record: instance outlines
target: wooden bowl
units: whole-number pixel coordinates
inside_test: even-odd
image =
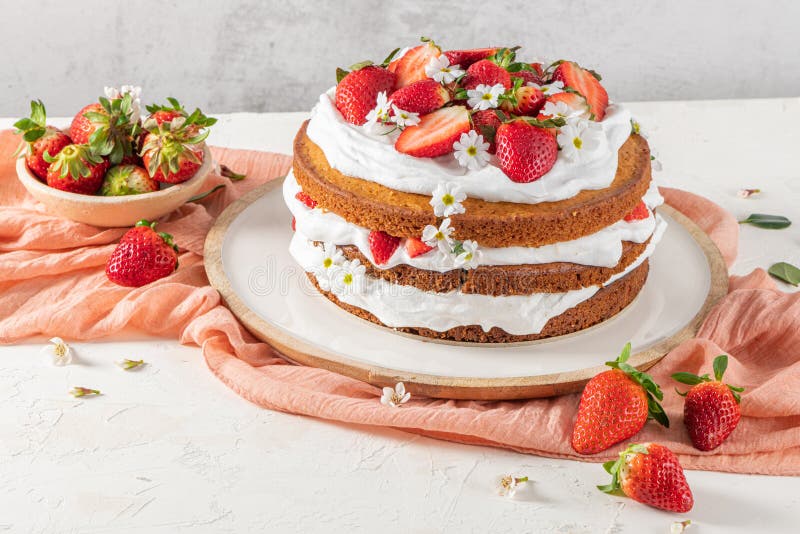
[[[19,180],[33,197],[44,205],[48,213],[65,218],[99,227],[123,227],[132,226],[141,219],[156,220],[185,204],[190,198],[201,192],[204,183],[213,166],[211,153],[206,145],[204,149],[203,163],[194,176],[186,182],[169,186],[156,192],[121,196],[106,196],[86,195],[62,191],[51,187],[39,180],[28,168],[23,157],[18,159],[16,169]]]

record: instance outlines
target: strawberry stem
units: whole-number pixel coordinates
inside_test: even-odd
[[[663,393],[660,388],[655,382],[651,375],[638,370],[627,362],[631,354],[631,344],[629,341],[623,349],[619,357],[614,361],[605,363],[611,368],[621,370],[642,387],[646,393],[648,404],[648,418],[654,420],[666,428],[669,428],[669,420],[659,401],[663,400]]]

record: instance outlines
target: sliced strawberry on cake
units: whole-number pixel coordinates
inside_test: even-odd
[[[640,201],[632,211],[624,217],[625,222],[630,222],[647,219],[649,217],[650,213],[644,201]]]
[[[401,238],[389,235],[388,233],[381,231],[371,231],[368,237],[369,246],[375,265],[382,265],[387,263],[399,246]]]
[[[547,120],[559,116],[563,118],[572,117],[580,117],[591,118],[591,113],[589,105],[585,98],[579,94],[568,92],[563,92],[549,96],[544,102],[540,111],[537,116],[537,120]],[[554,110],[562,109],[562,113],[555,114],[547,112]],[[565,107],[558,105],[562,102]],[[547,105],[552,103],[552,106]]]
[[[428,78],[425,69],[431,59],[439,57],[442,53],[441,50],[433,41],[423,38],[423,44],[409,50],[400,58],[389,63],[388,70],[396,75],[396,88],[399,89],[415,82]]]
[[[600,77],[592,71],[582,68],[573,62],[565,61],[558,65],[552,75],[552,79],[563,82],[565,86],[573,89],[585,97],[590,106],[590,110],[597,121],[603,120],[608,103],[608,95],[606,91],[600,83]]]
[[[413,258],[427,253],[435,248],[430,246],[421,240],[416,238],[407,238],[405,241],[404,247],[410,258]]]
[[[395,150],[416,157],[436,157],[452,152],[454,143],[459,140],[461,134],[466,133],[471,129],[469,113],[465,106],[454,106],[443,108],[421,117],[419,124],[405,128],[395,141]]]
[[[451,65],[459,65],[462,69],[466,69],[475,62],[485,59],[493,55],[497,52],[498,48],[477,48],[479,49],[457,50],[445,51],[444,54],[448,59]]]

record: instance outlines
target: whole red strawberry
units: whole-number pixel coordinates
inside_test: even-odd
[[[520,183],[528,183],[539,179],[551,169],[556,161],[558,153],[558,145],[554,136],[547,131],[548,124],[529,119],[518,118],[500,125],[495,136],[496,148],[496,154],[502,170],[512,181]]]
[[[536,116],[539,111],[545,102],[545,97],[541,90],[531,86],[521,86],[516,88],[508,99],[503,100],[501,107],[504,110],[515,115]]]
[[[350,72],[343,77],[336,87],[335,103],[337,108],[347,122],[358,125],[364,124],[368,113],[375,107],[378,94],[385,91],[388,96],[395,87],[396,78],[395,74],[384,68],[373,65],[369,65]]]
[[[161,105],[155,104],[147,106],[146,109],[150,114],[147,120],[151,119],[158,125],[168,122],[180,117],[190,120],[193,126],[193,133],[198,133],[203,128],[207,128],[212,126],[217,122],[217,118],[207,117],[197,108],[191,115],[174,97],[167,97],[168,105]]]
[[[175,184],[184,182],[192,178],[202,164],[204,157],[204,141],[210,133],[207,127],[215,122],[215,119],[206,118],[199,109],[187,117],[181,116],[170,121],[158,123],[157,119],[150,117],[145,121],[144,127],[147,132],[141,152],[144,165],[151,177],[156,181]]]
[[[54,127],[46,125],[46,113],[45,106],[40,100],[30,102],[31,108],[30,117],[18,120],[14,125],[16,129],[15,133],[23,135],[23,141],[17,153],[25,152],[25,159],[28,167],[40,180],[46,180],[49,163],[44,158],[45,152],[51,156],[57,155],[63,148],[71,143],[70,138],[61,131]]]
[[[583,96],[589,104],[591,112],[594,116],[595,120],[599,121],[603,120],[608,103],[608,94],[600,82],[600,78],[598,74],[592,71],[582,68],[573,62],[566,61],[559,64],[554,71],[552,75],[552,80],[562,81],[566,87],[572,88]]]
[[[671,378],[681,383],[694,386],[686,393],[678,393],[686,397],[684,407],[684,423],[694,446],[701,451],[713,450],[723,443],[736,427],[741,417],[740,406],[740,394],[745,388],[731,386],[723,383],[722,379],[728,363],[727,355],[721,355],[715,358],[713,365],[715,380],[711,380],[707,374],[700,376],[689,373],[674,373]]]
[[[89,144],[93,152],[101,156],[107,157],[112,164],[118,164],[135,153],[135,142],[140,130],[140,126],[135,112],[131,93],[126,93],[122,97],[110,99],[103,97],[99,98],[99,102],[90,104],[81,109],[73,119],[70,129],[70,136],[75,144]]]
[[[99,194],[103,196],[121,196],[154,192],[159,190],[159,184],[151,178],[145,169],[137,165],[127,164],[112,167],[107,171],[100,190]]]
[[[140,287],[167,276],[174,272],[178,265],[177,247],[174,243],[171,235],[153,230],[157,224],[144,220],[140,220],[135,227],[125,233],[106,264],[106,273],[109,280],[119,285],[129,287]]]
[[[431,79],[425,79],[413,83],[395,91],[391,97],[392,103],[400,109],[422,115],[430,113],[440,108],[451,100],[450,93],[439,83]]]
[[[627,363],[631,350],[631,344],[627,343],[617,360],[605,364],[613,369],[598,374],[587,383],[582,394],[571,440],[573,449],[580,454],[594,454],[607,449],[613,445],[629,438],[639,432],[650,417],[666,427],[670,426],[669,421],[658,401],[662,400],[663,394],[650,375],[636,369]]]
[[[369,247],[376,265],[386,264],[400,244],[401,238],[390,235],[382,231],[371,231],[368,237]]]
[[[472,64],[467,70],[464,78],[462,84],[465,89],[473,89],[479,85],[483,84],[491,86],[498,84],[502,84],[507,89],[512,87],[511,77],[509,72],[502,67],[487,59],[484,59]]]
[[[684,513],[692,509],[694,502],[692,493],[684,474],[683,469],[674,453],[665,446],[654,443],[631,444],[621,453],[618,460],[606,462],[603,466],[608,473],[612,475],[612,483],[597,488],[607,493],[614,493],[621,490],[625,495],[641,503],[671,512]]]
[[[63,191],[91,195],[95,194],[100,188],[109,165],[108,161],[93,153],[87,144],[81,145],[72,144],[65,146],[54,158],[45,153],[44,159],[49,163],[46,181],[49,186]]]

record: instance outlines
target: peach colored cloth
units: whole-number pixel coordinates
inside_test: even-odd
[[[380,389],[324,370],[288,364],[266,345],[255,340],[221,303],[217,292],[208,286],[202,263],[203,237],[226,204],[254,187],[284,174],[291,164],[288,156],[255,152],[214,149],[216,159],[249,176],[245,181],[232,185],[200,204],[188,204],[164,220],[158,229],[172,233],[181,246],[180,269],[169,277],[137,290],[117,287],[106,280],[103,267],[123,230],[103,230],[46,215],[26,193],[16,179],[11,156],[18,141],[8,132],[0,132],[0,343],[11,343],[34,335],[59,336],[72,341],[110,336],[126,327],[179,338],[181,342],[199,344],[211,371],[242,397],[265,408],[364,425],[386,426],[457,442],[502,447],[533,454],[593,461],[606,460],[618,449],[590,458],[577,456],[568,444],[579,395],[517,402],[475,402],[414,398],[399,410],[380,405]],[[660,441],[676,451],[686,468],[752,473],[800,475],[800,366],[797,348],[800,344],[800,295],[780,293],[764,271],[758,270],[745,277],[731,277],[731,293],[713,310],[696,338],[679,346],[651,371],[666,392],[664,405],[673,423],[669,431],[649,422],[635,441]],[[742,421],[730,439],[712,454],[693,450],[682,423],[682,400],[673,392],[672,371],[709,372],[713,357],[725,351],[731,356],[727,380],[747,388],[742,400]],[[708,200],[679,190],[664,190],[668,202],[696,221],[716,241],[730,265],[736,257],[738,226],[732,217]],[[228,181],[215,175],[207,186]]]

